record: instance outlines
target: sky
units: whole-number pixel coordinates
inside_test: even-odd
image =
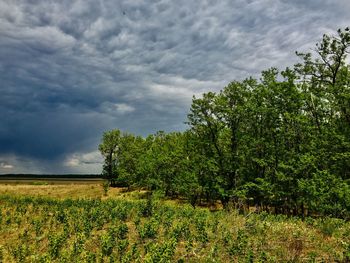
[[[350,0],[344,0],[192,0],[154,0],[150,1],[130,0],[0,0],[0,173],[100,173],[102,159],[97,149],[104,131],[116,128],[139,135],[145,136],[160,130],[169,132],[186,130],[185,120],[193,97],[209,91],[217,92],[233,80],[241,80],[251,76],[258,78],[261,71],[271,67],[283,69],[298,62],[295,51],[310,51],[325,33],[334,34],[336,30],[350,25]]]

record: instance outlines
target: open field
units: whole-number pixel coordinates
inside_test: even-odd
[[[76,175],[40,175],[32,174],[30,175],[6,174],[4,175],[0,175],[0,184],[95,184],[102,183],[104,180],[96,175],[80,175],[82,176]]]
[[[70,179],[60,178],[40,179],[34,179],[36,178],[31,179],[25,178],[15,178],[17,179],[11,178],[0,178],[0,184],[36,184],[38,185],[43,184],[41,185],[50,184],[93,184],[102,183],[104,179],[97,179],[99,178],[93,179],[84,179],[74,178]]]
[[[109,189],[107,196],[101,184],[63,184],[59,185],[7,184],[0,184],[0,262],[213,262],[348,262],[350,255],[350,223],[342,220],[329,218],[319,219],[306,218],[305,222],[300,219],[269,215],[265,213],[259,214],[240,215],[233,211],[218,211],[212,212],[205,208],[194,208],[174,201],[163,201],[155,197],[144,199],[145,193],[140,191],[128,192],[122,188]]]
[[[60,183],[52,182],[32,181],[34,182],[8,183],[0,183],[0,195],[23,196],[37,196],[57,198],[100,198],[104,195],[102,185],[95,182],[88,184],[84,183],[70,182],[64,181],[60,181]],[[110,194],[120,191],[120,189],[111,189]]]

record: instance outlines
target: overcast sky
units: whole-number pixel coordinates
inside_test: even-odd
[[[131,0],[58,0],[0,0],[0,173],[101,173],[101,158],[97,150],[103,131],[115,128],[141,135],[146,135],[160,130],[175,131],[186,129],[184,123],[193,95],[199,95],[207,91],[218,91],[234,79],[239,80],[252,76],[259,77],[259,72],[273,66],[283,68],[296,62],[295,51],[309,51],[321,38],[323,33],[334,33],[336,29],[350,26],[350,0],[344,0],[209,0],[187,1],[155,0],[151,1]]]

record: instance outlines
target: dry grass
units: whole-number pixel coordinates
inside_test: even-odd
[[[97,198],[103,196],[103,190],[100,185],[74,184],[37,185],[18,184],[0,184],[0,194],[8,194],[16,196],[20,195],[37,196],[45,196],[55,198]]]
[[[22,196],[45,197],[64,199],[68,198],[75,199],[103,199],[101,200],[110,199],[117,199],[119,198],[133,200],[143,198],[145,198],[145,191],[127,191],[127,188],[109,188],[107,195],[105,195],[102,183],[88,183],[90,184],[82,183],[71,183],[67,182],[58,184],[57,183],[49,184],[44,184],[44,185],[35,183],[27,184],[0,184],[0,195]],[[170,203],[176,203],[176,201],[167,201]]]

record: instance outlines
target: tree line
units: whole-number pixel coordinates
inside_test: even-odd
[[[194,206],[202,202],[209,203],[220,201],[224,207],[234,205],[239,208],[253,205],[270,212],[299,215],[309,214],[348,217],[350,212],[350,66],[347,59],[350,43],[350,29],[337,30],[337,35],[324,35],[321,42],[316,45],[313,53],[296,53],[301,62],[282,71],[272,68],[262,72],[260,79],[250,78],[240,81],[233,81],[217,93],[212,92],[204,93],[200,98],[194,97],[187,118],[188,129],[183,132],[158,132],[145,138],[128,133],[123,133],[118,129],[105,132],[99,148],[105,160],[102,173],[110,182],[112,186],[121,185],[162,191],[167,196],[176,196],[185,198]]]

